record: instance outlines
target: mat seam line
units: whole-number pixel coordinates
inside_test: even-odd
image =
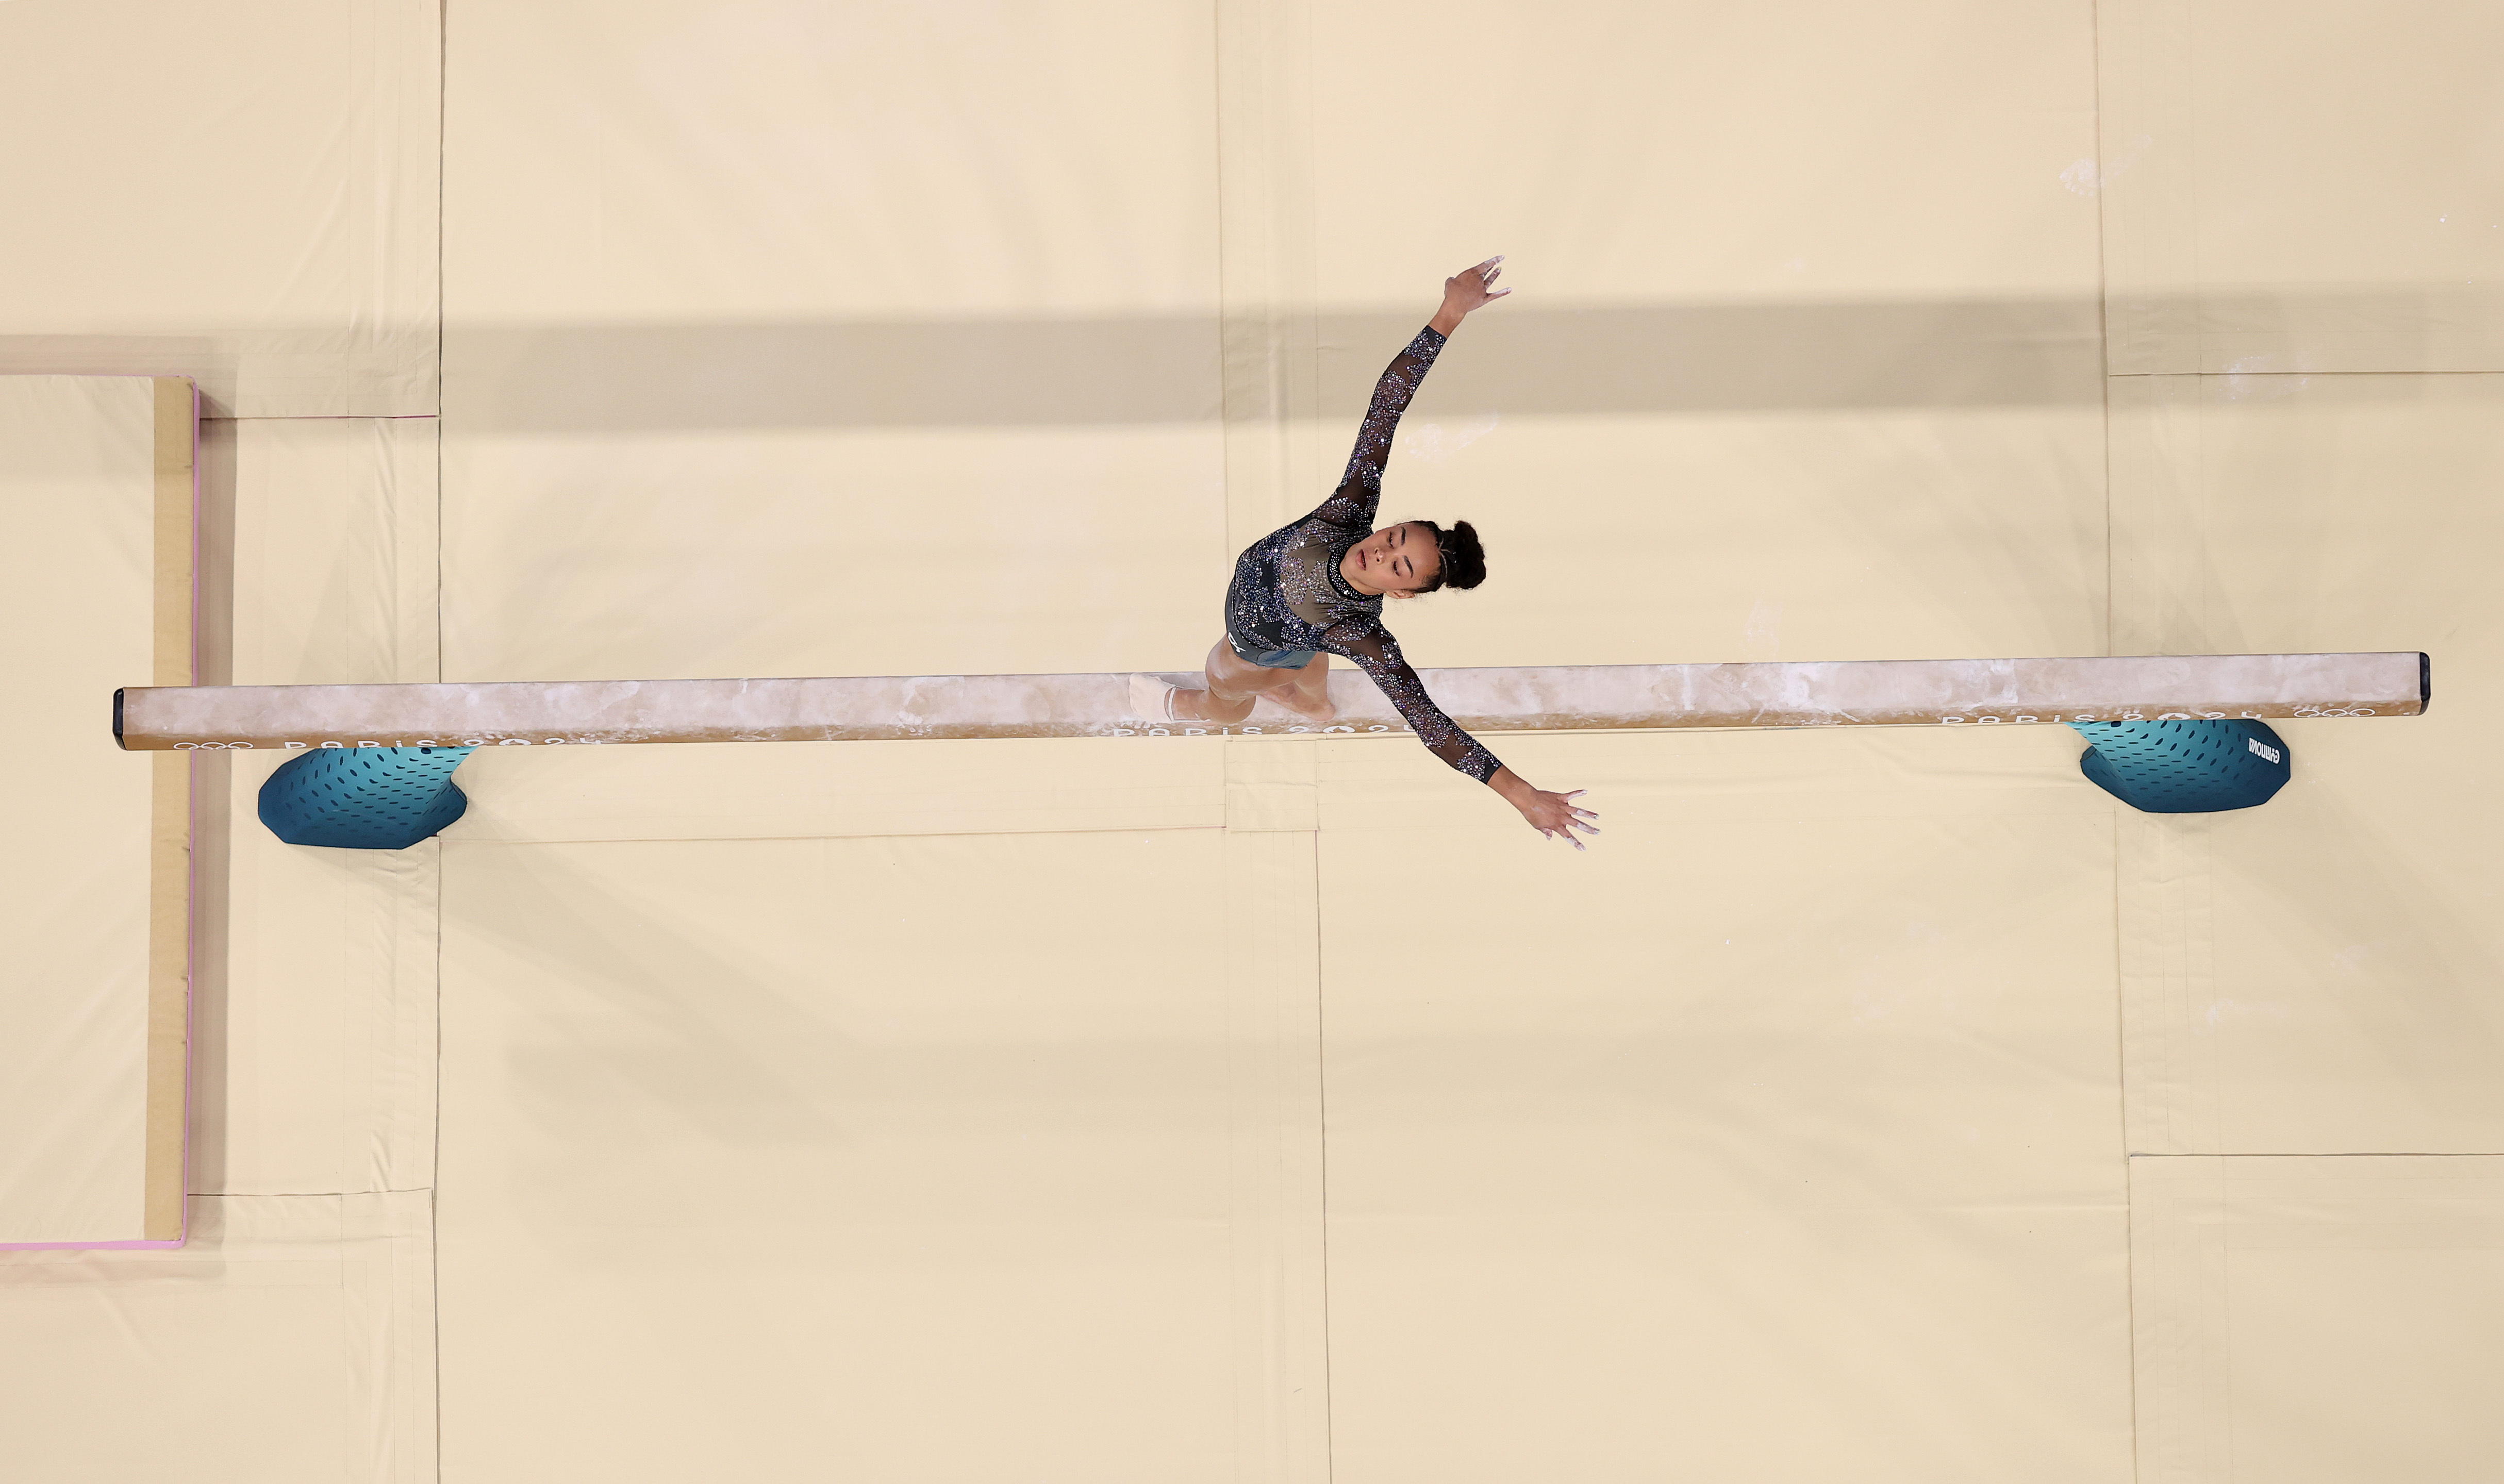
[[[1332,1368],[1331,1276],[1329,1254],[1329,1183],[1326,1002],[1322,928],[1325,906],[1321,885],[1320,830],[1317,811],[1314,828],[1308,837],[1312,873],[1311,880],[1314,955],[1315,1063],[1318,1138],[1320,1285],[1323,1431],[1325,1480],[1335,1480],[1335,1398]]]
[[[441,1277],[439,1219],[443,1099],[443,975],[444,901],[449,851],[437,836],[435,906],[435,928],[434,945],[435,1081],[433,1103],[434,1144],[429,1190],[429,1258],[433,1334],[431,1350],[433,1393],[431,1399],[435,1465],[431,1474],[439,1483],[443,1476]],[[435,521],[435,607],[436,682],[444,675],[444,529],[442,414],[444,407],[445,215],[448,163],[448,42],[450,0],[437,0],[437,120],[436,323]]]
[[[2116,1107],[2123,1146],[2120,1178],[2122,1205],[2125,1389],[2129,1423],[2129,1459],[2133,1480],[2139,1478],[2140,1424],[2138,1408],[2138,1321],[2135,1227],[2130,1176],[2128,1014],[2122,871],[2123,821],[2116,810],[2109,816],[2112,921]],[[2112,394],[2113,349],[2111,342],[2108,226],[2103,168],[2105,112],[2101,0],[2089,4],[2092,120],[2099,187],[2095,197],[2098,281],[2097,311],[2103,376],[2100,380],[2100,454],[2105,559],[2104,654],[2114,654],[2117,618]]]

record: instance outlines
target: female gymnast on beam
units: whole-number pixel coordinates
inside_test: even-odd
[[[1148,673],[1131,676],[1131,705],[1141,718],[1239,723],[1265,693],[1304,717],[1327,724],[1336,714],[1325,688],[1329,654],[1352,660],[1384,693],[1426,745],[1446,763],[1496,789],[1542,834],[1584,846],[1574,830],[1596,834],[1595,812],[1570,804],[1582,790],[1562,794],[1540,790],[1504,766],[1435,705],[1380,619],[1383,599],[1408,600],[1446,585],[1473,589],[1484,579],[1483,552],[1473,526],[1461,521],[1448,531],[1428,520],[1371,530],[1397,422],[1448,336],[1468,314],[1512,292],[1492,288],[1501,271],[1499,256],[1446,279],[1441,310],[1383,371],[1339,489],[1313,512],[1263,537],[1239,555],[1227,598],[1226,634],[1208,652],[1205,690],[1180,690]]]

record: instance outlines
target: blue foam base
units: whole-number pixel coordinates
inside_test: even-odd
[[[2079,761],[2085,777],[2131,807],[2151,813],[2215,812],[2255,807],[2273,797],[2291,777],[2291,754],[2282,740],[2267,725],[2254,720],[2166,720],[2070,724],[2092,744]]]
[[[294,758],[274,772],[259,793],[258,816],[279,839],[292,845],[368,849],[400,849],[432,837],[463,816],[469,801],[450,776],[473,748],[466,747],[319,749]]]
[[[451,777],[470,747],[318,749],[290,760],[273,774],[260,791],[258,815],[278,838],[291,845],[370,849],[401,849],[437,834],[464,815],[469,800]],[[2155,813],[2215,812],[2255,807],[2273,797],[2291,777],[2291,758],[2283,741],[2267,725],[2253,720],[2165,720],[2071,724],[2091,744],[2079,761],[2082,775],[2134,809]]]

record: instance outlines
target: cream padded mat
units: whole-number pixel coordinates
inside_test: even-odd
[[[201,1132],[221,1211],[304,1200],[399,1214],[301,1247],[336,1295],[351,1253],[439,1254],[443,1475],[1387,1480],[1762,1478],[2185,1480],[2476,1476],[2499,1278],[2482,1222],[2499,1076],[2483,744],[2495,655],[2492,244],[2491,15],[2465,0],[2381,21],[2227,0],[2103,0],[2093,8],[1365,5],[451,5],[440,28],[442,419],[244,422],[229,436],[235,680],[1167,670],[1206,651],[1232,554],[1328,490],[1370,381],[1458,264],[1501,250],[1519,292],[1456,335],[1405,426],[1382,514],[1474,520],[1494,575],[1397,614],[1403,643],[1437,666],[2354,647],[2432,651],[2438,695],[2420,721],[2291,723],[2297,783],[2249,816],[2153,820],[2084,785],[2066,733],[1510,738],[1499,755],[1545,787],[1588,787],[1609,833],[1572,857],[1408,742],[946,742],[480,756],[462,769],[471,814],[403,862],[278,847],[249,817],[265,759],[225,777],[224,973]],[[257,412],[431,413],[433,269],[400,254],[439,158],[371,121],[432,128],[433,12],[363,14],[373,104],[320,104],[318,65],[264,95],[389,165],[318,160],[372,252],[313,232],[315,268],[52,319],[14,309],[0,335],[191,333]],[[414,1342],[379,1297],[340,1328],[222,1289],[177,1313],[138,1267],[44,1288],[69,1373],[99,1374],[148,1344],[302,1370],[289,1402],[198,1361],[150,1376],[160,1413],[204,1418],[190,1473],[259,1477],[232,1437],[251,1426],[359,1480],[420,1467],[416,1383],[337,1361]],[[306,24],[283,45],[234,27],[197,44],[315,59],[340,33]],[[339,343],[317,390],[289,355]]]
[[[0,867],[0,951],[10,988],[0,1004],[0,1243],[139,1240],[146,1225],[152,784],[151,761],[121,753],[109,728],[114,684],[148,683],[155,673],[155,396],[148,377],[0,377],[0,515],[10,551],[44,554],[0,586],[0,626],[16,638],[0,729],[0,752],[17,782],[8,790],[0,832],[12,843]]]
[[[10,137],[43,143],[15,153],[0,173],[17,221],[49,226],[13,232],[0,247],[0,370],[187,374],[198,379],[210,416],[433,415],[437,409],[440,20],[435,0],[380,0],[342,8],[312,0],[274,0],[232,11],[109,0],[12,14],[0,117]]]

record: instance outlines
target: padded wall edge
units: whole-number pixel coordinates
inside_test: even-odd
[[[192,844],[194,758],[163,755],[153,760],[149,910],[150,924],[146,1097],[144,1240],[170,1244],[184,1239],[188,1156],[190,995],[192,941]],[[190,378],[157,377],[155,386],[155,678],[157,685],[189,686],[195,682],[197,391]],[[117,692],[116,721],[119,740],[124,702]]]

